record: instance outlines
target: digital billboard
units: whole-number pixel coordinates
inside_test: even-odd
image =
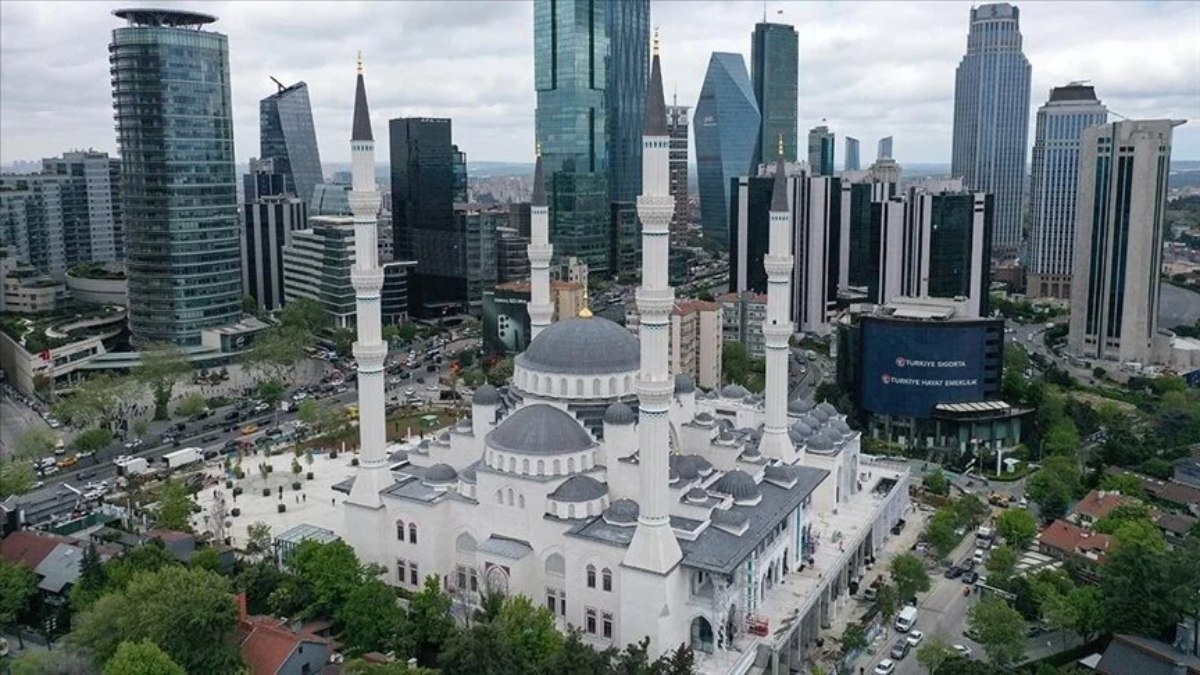
[[[986,400],[985,375],[988,329],[986,325],[975,323],[939,323],[863,318],[861,325],[861,362],[858,397],[861,407],[871,413],[913,417],[930,417],[937,404]]]

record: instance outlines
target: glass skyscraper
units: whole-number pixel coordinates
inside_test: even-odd
[[[153,9],[125,9],[114,12],[128,24],[113,31],[110,61],[118,146],[121,158],[121,189],[126,227],[130,331],[136,345],[160,340],[186,346],[199,345],[203,329],[235,323],[241,316],[242,284],[227,37],[201,28],[217,19],[203,13]]]
[[[613,5],[603,0],[536,0],[534,7],[535,87],[537,93],[536,134],[547,176],[550,217],[550,237],[556,257],[577,256],[588,265],[590,271],[606,275],[610,272],[612,234],[608,172],[608,104],[606,100],[608,53],[608,12]]]
[[[969,190],[993,194],[995,210],[993,252],[1003,258],[1020,254],[1022,247],[1022,192],[1025,173],[1031,68],[1023,53],[1018,8],[1007,3],[984,4],[971,9],[967,51],[956,71],[951,174],[961,177]]]
[[[696,107],[693,122],[702,228],[705,235],[728,246],[730,236],[730,197],[733,180],[752,173],[759,139],[761,118],[744,60],[741,54],[714,52],[711,57]]]
[[[773,161],[778,154],[779,139],[782,134],[785,161],[796,161],[798,149],[798,33],[791,25],[761,22],[756,25],[752,36],[751,73],[755,97],[761,116],[761,129],[755,163]]]
[[[608,3],[606,10],[608,38],[608,61],[606,67],[609,179],[611,201],[634,203],[642,188],[641,151],[647,81],[650,65],[650,0],[621,0]]]
[[[1051,89],[1049,100],[1037,112],[1032,156],[1030,258],[1027,265],[1028,273],[1027,294],[1034,297],[1048,297],[1069,300],[1074,260],[1075,226],[1080,144],[1084,129],[1107,122],[1107,110],[1097,98],[1093,87],[1078,82]]]
[[[284,175],[288,183],[287,190],[308,203],[313,199],[313,189],[316,184],[323,182],[323,176],[307,86],[303,81],[286,87],[280,85],[279,91],[260,101],[260,154],[262,159],[273,160],[275,171]]]
[[[860,143],[858,139],[848,136],[844,138],[845,147],[844,170],[849,171],[856,171],[860,170]]]
[[[811,128],[808,135],[808,162],[812,176],[830,176],[834,175],[835,136],[825,125]]]

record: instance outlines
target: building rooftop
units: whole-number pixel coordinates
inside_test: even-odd
[[[1131,635],[1117,634],[1110,643],[1096,668],[1096,672],[1105,675],[1128,675],[1134,673],[1141,675],[1200,675],[1200,657],[1178,651],[1168,644],[1160,641]]]
[[[113,11],[114,16],[128,20],[130,26],[147,26],[181,28],[185,27],[198,29],[202,26],[216,21],[217,17],[204,13],[189,11],[143,7],[118,9]]]
[[[1112,541],[1109,535],[1094,532],[1088,529],[1077,526],[1063,520],[1056,520],[1047,527],[1038,537],[1038,541],[1050,548],[1067,553],[1081,555],[1100,563],[1104,562]]]
[[[1091,490],[1075,507],[1072,513],[1088,516],[1095,521],[1108,515],[1119,506],[1130,501],[1130,498],[1113,491]]]

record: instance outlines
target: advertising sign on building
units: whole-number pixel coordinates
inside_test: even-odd
[[[892,321],[865,319],[862,329],[861,405],[870,413],[902,416],[929,417],[937,404],[985,400],[987,329],[980,325]]]

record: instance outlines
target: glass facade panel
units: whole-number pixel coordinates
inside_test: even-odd
[[[702,228],[705,235],[728,246],[730,236],[730,188],[732,179],[752,174],[761,118],[744,60],[740,54],[726,53],[712,53],[694,116],[693,123]]]
[[[756,101],[762,118],[760,139],[755,164],[774,159],[778,154],[779,139],[782,134],[784,160],[791,162],[797,160],[798,102],[798,34],[792,26],[783,24],[757,23],[752,38],[751,73]]]
[[[260,105],[260,154],[262,159],[271,159],[274,163],[274,170],[286,176],[288,190],[307,202],[312,202],[314,185],[324,182],[307,87],[304,82],[299,82],[261,100]]]

